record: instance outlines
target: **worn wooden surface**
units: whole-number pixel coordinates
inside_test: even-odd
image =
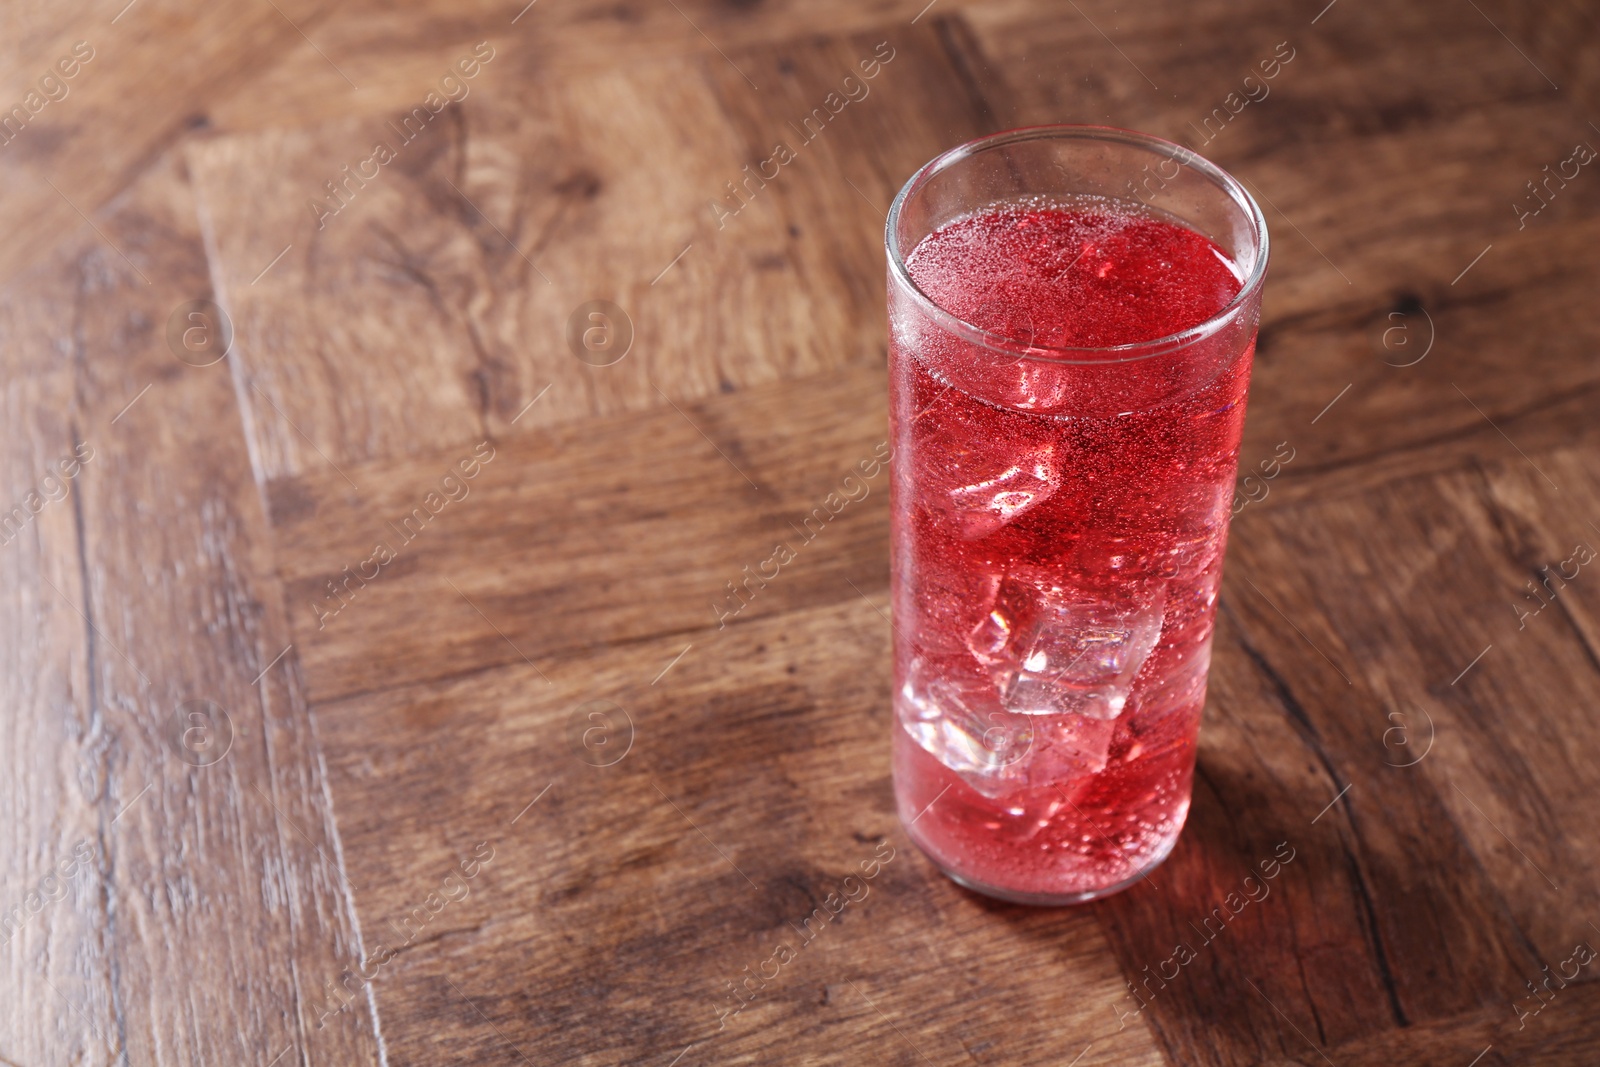
[[[1431,0],[1414,5],[873,2],[224,3],[15,4],[0,35],[0,101],[18,102],[82,40],[94,53],[1,149],[1,514],[19,514],[0,547],[0,1064],[1081,1064],[1590,1065],[1600,1060],[1597,965],[1542,983],[1600,935],[1600,853],[1593,830],[1600,749],[1600,580],[1590,566],[1529,592],[1582,545],[1600,549],[1598,177],[1586,165],[1535,216],[1527,184],[1600,138],[1600,25],[1583,4]],[[1241,469],[1290,444],[1295,457],[1234,520],[1191,823],[1172,858],[1146,882],[1093,907],[1032,911],[971,897],[933,872],[897,826],[888,779],[887,478],[844,512],[725,628],[712,605],[885,437],[882,212],[912,169],[945,147],[994,128],[1050,121],[1104,122],[1188,140],[1258,191],[1275,241]],[[881,47],[880,73],[734,215],[733,183]],[[1271,894],[1206,942],[1195,929],[1262,860],[1294,849]],[[570,348],[569,318],[602,299],[633,343],[614,365]],[[1266,93],[1204,138],[1195,130],[1264,59],[1293,51]],[[863,863],[875,876],[814,942],[796,928]],[[325,190],[383,140],[395,157],[332,203]],[[729,986],[770,970],[780,945],[795,950],[740,1013]],[[463,87],[406,142],[389,125]],[[493,54],[458,83],[440,84],[458,60]],[[214,304],[227,308],[233,345],[223,356]],[[1177,942],[1199,951],[1169,979]]]

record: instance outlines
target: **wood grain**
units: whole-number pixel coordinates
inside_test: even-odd
[[[0,1063],[170,1064],[697,1063],[1591,1065],[1599,1041],[1593,976],[1535,985],[1600,932],[1600,862],[1590,830],[1600,673],[1600,586],[1574,547],[1599,545],[1594,292],[1600,185],[1587,168],[1524,221],[1512,206],[1591,129],[1597,22],[1580,4],[1224,5],[838,2],[193,4],[140,0],[131,6],[25,5],[2,14],[0,100],[19,101],[75,40],[96,54],[0,153],[8,243],[0,258],[0,527],[0,678]],[[1168,863],[1126,893],[1083,909],[1031,910],[982,901],[937,876],[894,819],[888,769],[887,474],[833,515],[824,503],[884,440],[883,212],[907,175],[937,152],[987,130],[1043,121],[1101,122],[1186,139],[1281,46],[1292,49],[1269,88],[1197,146],[1261,195],[1275,242],[1240,470],[1258,478],[1233,527],[1190,825]],[[175,309],[197,299],[224,304],[236,334],[226,360],[201,368],[176,359],[166,332]],[[613,366],[569,345],[569,319],[597,299],[621,306],[633,344]],[[475,48],[494,55],[404,144],[393,130]],[[328,216],[307,206],[388,137],[398,151]],[[1214,909],[1275,857],[1270,895],[1222,925]],[[742,603],[729,589],[782,541],[798,556]],[[836,115],[825,101],[882,46],[894,55]],[[814,940],[823,899],[893,850]],[[730,989],[791,944],[794,954],[747,1005]],[[217,712],[193,734],[192,700],[225,712],[233,743],[211,766]],[[1253,467],[1282,441],[1296,457],[1271,480]],[[65,481],[45,480],[80,445],[94,450]],[[745,186],[782,140],[795,158]],[[1178,942],[1196,955],[1168,978]]]
[[[942,144],[981,132],[981,115],[929,102],[958,73],[932,21],[858,36],[739,51],[730,60],[676,59],[584,76],[509,84],[500,54],[478,74],[479,93],[444,111],[403,147],[391,119],[346,120],[305,130],[243,134],[207,141],[191,154],[219,243],[216,259],[239,327],[263,475],[270,478],[409,452],[591,415],[603,416],[881,359],[884,329],[879,287],[883,213],[900,181]],[[619,304],[633,340],[617,368],[584,362],[572,349],[570,320],[592,299]],[[348,205],[333,216],[309,209],[308,200],[330,201],[312,174],[345,181],[325,160],[356,160],[381,141],[400,155],[371,183],[346,183]],[[873,145],[871,167],[846,167],[864,145]],[[759,73],[767,89],[755,93],[737,70]],[[858,101],[840,96],[843,79],[854,76]],[[417,413],[426,406],[432,415],[420,434]]]
[[[884,441],[882,372],[858,371],[830,380],[758,390],[633,417],[587,421],[500,444],[474,480],[455,474],[458,500],[429,515],[427,493],[444,493],[444,481],[474,449],[465,447],[401,465],[352,468],[352,476],[376,491],[360,496],[335,476],[272,483],[273,518],[285,549],[281,572],[315,700],[515,662],[547,667],[584,648],[725,628],[718,615],[747,618],[851,598],[850,580],[863,588],[882,588],[887,530],[887,474],[862,481],[858,469]],[[747,571],[771,556],[780,541],[805,557],[770,587],[745,587]],[[858,500],[834,516],[823,503],[853,472]],[[363,565],[382,558],[380,543],[396,555],[392,563]],[[374,645],[372,625],[384,619],[382,643]],[[742,611],[729,582],[750,598]]]
[[[203,125],[205,102],[242,90],[270,58],[279,52],[310,47],[302,29],[315,26],[325,6],[302,2],[279,5],[196,5],[177,0],[141,0],[120,12],[76,2],[43,10],[26,19],[28,48],[6,81],[6,112],[19,103],[30,113],[28,124],[0,150],[0,169],[16,194],[7,198],[2,219],[9,239],[0,262],[0,279],[10,280],[21,273],[129,186],[161,152],[173,145],[194,125]],[[39,83],[81,40],[93,55],[65,85],[65,95],[52,104]],[[136,248],[127,262],[136,270],[158,265],[140,258]],[[37,92],[35,103],[26,101],[29,91]]]
[[[1185,1049],[1182,1062],[1245,1063],[1295,1061],[1368,1062],[1400,1026],[1442,1063],[1458,1049],[1471,1058],[1492,1042],[1531,1049],[1550,1035],[1520,1033],[1514,1003],[1536,1004],[1522,984],[1589,938],[1583,916],[1592,906],[1592,860],[1571,844],[1584,836],[1561,817],[1583,818],[1570,785],[1589,777],[1561,753],[1588,750],[1595,741],[1583,727],[1564,737],[1522,727],[1544,707],[1593,701],[1593,659],[1575,634],[1551,626],[1548,649],[1519,653],[1542,661],[1537,681],[1522,676],[1481,702],[1451,681],[1486,642],[1459,635],[1459,660],[1440,662],[1431,634],[1454,631],[1456,619],[1496,619],[1511,571],[1496,509],[1484,505],[1482,476],[1414,477],[1366,494],[1288,504],[1236,527],[1193,812],[1183,844],[1154,880],[1160,893],[1128,894],[1102,905],[1127,973],[1170,958],[1175,937],[1212,955],[1199,972],[1155,987],[1149,1010],[1169,1049]],[[1290,842],[1302,867],[1278,882],[1278,895],[1213,939],[1191,927],[1280,840]],[[1215,1009],[1222,998],[1228,1015],[1255,1021],[1226,1040],[1191,1023]],[[1492,482],[1527,492],[1532,472],[1497,465]],[[1360,607],[1333,590],[1353,575],[1362,583]],[[1541,779],[1537,813],[1503,808],[1533,801],[1524,783]],[[1294,572],[1310,587],[1298,592],[1266,579]],[[1473,685],[1494,685],[1487,657]],[[1503,645],[1514,626],[1487,633]],[[1278,709],[1257,720],[1246,709]]]
[[[4,618],[15,712],[7,716],[7,862],[5,906],[35,913],[7,943],[1,1055],[19,1062],[261,1062],[294,1046],[301,1061],[378,1062],[371,1006],[359,1005],[355,1026],[310,1039],[318,986],[361,949],[310,722],[287,633],[261,511],[238,423],[196,421],[192,411],[237,412],[225,366],[187,367],[167,347],[166,320],[182,303],[208,293],[192,198],[174,165],[150,171],[95,234],[86,231],[7,297],[8,352],[18,352],[7,400],[29,432],[8,463],[8,499],[56,495],[46,478],[63,457],[82,459],[62,498],[45,506],[4,549],[13,593]],[[161,268],[146,287],[107,243],[142,248]],[[38,886],[84,849],[61,898],[36,909]],[[210,705],[196,721],[186,711],[198,700]]]
[[[1314,29],[1281,11],[1255,21],[1219,11],[1199,50],[1188,36],[1162,38],[1133,60],[1188,99],[1183,107],[1166,106],[1084,20],[972,16],[1002,100],[1016,101],[1003,122],[1101,121],[1182,139],[1260,190],[1272,230],[1272,285],[1265,299],[1242,467],[1247,468],[1286,439],[1298,452],[1287,482],[1311,470],[1387,471],[1419,450],[1452,465],[1477,448],[1477,431],[1494,432],[1455,389],[1483,404],[1496,420],[1509,412],[1533,412],[1552,443],[1593,424],[1581,402],[1562,406],[1594,382],[1576,355],[1600,342],[1600,319],[1576,296],[1600,198],[1600,188],[1574,184],[1519,232],[1512,204],[1547,163],[1566,158],[1572,144],[1591,135],[1581,108],[1554,92],[1482,18],[1453,19],[1429,8],[1396,13],[1381,20],[1336,20],[1337,7]],[[1266,88],[1218,133],[1192,128],[1285,40],[1296,53]],[[1060,52],[1094,56],[1087,84],[1065,83],[1044,74]],[[1338,409],[1311,423],[1349,385]],[[1405,47],[1422,33],[1431,42],[1426,50]],[[1544,329],[1552,314],[1560,315],[1562,330]],[[1523,371],[1506,374],[1508,359]]]
[[[345,825],[348,848],[372,859],[362,912],[394,919],[396,939],[417,938],[379,982],[381,1001],[422,1024],[390,1039],[390,1056],[417,1063],[468,1050],[475,1062],[557,1061],[587,1064],[668,1061],[688,1047],[719,1062],[1058,1063],[1115,1028],[1109,1009],[1123,989],[1090,913],[998,907],[961,892],[922,864],[895,820],[885,748],[888,626],[875,607],[846,588],[842,603],[739,621],[721,633],[697,633],[693,649],[654,684],[653,680],[684,646],[681,634],[569,657],[542,673],[520,663],[447,681],[384,691],[322,706],[336,793],[365,795],[364,813]],[[404,924],[451,868],[482,840],[495,856],[428,924]],[[1142,1025],[1119,1034],[1108,1064],[1159,1063]],[[857,897],[828,924],[801,925],[851,875]],[[779,968],[740,1012],[727,986]],[[611,929],[612,949],[598,954],[582,930]],[[596,700],[622,708],[603,723],[587,717]],[[862,882],[862,862],[877,856],[883,864]],[[926,985],[912,975],[961,976]],[[768,964],[786,944],[795,958]]]

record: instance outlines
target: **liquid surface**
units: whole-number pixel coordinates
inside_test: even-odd
[[[906,257],[910,277],[940,307],[993,333],[1042,346],[1104,347],[1150,341],[1200,324],[1224,308],[1240,291],[1240,281],[1229,258],[1209,239],[1162,219],[1111,210],[1014,208],[966,216],[931,233]]]
[[[891,307],[891,422],[896,443],[893,547],[896,665],[895,775],[901,815],[916,840],[945,870],[970,883],[1022,897],[1065,900],[1117,886],[1167,855],[1186,817],[1254,333],[1253,322],[1197,352],[1121,365],[1064,370],[975,348],[936,328],[902,296]],[[1200,324],[1226,307],[1240,291],[1239,273],[1212,241],[1164,219],[1095,207],[1002,207],[952,222],[925,239],[906,260],[912,278],[939,306],[989,331],[1041,345],[1104,346],[1153,340]],[[1159,398],[1138,408],[1081,415],[1113,372],[1122,392]]]

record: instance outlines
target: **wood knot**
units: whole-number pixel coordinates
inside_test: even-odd
[[[1415,293],[1404,292],[1397,295],[1390,309],[1391,313],[1396,313],[1408,316],[1422,312],[1422,305],[1420,299]]]
[[[561,195],[584,199],[592,199],[598,195],[603,183],[598,175],[586,169],[580,169],[554,185],[554,190]]]

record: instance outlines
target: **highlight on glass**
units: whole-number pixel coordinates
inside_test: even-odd
[[[1128,130],[1051,125],[1001,133],[954,148],[917,171],[894,200],[887,222],[891,434],[894,444],[892,587],[895,626],[893,762],[898,812],[911,837],[950,878],[976,891],[1020,903],[1065,904],[1101,897],[1135,883],[1172,851],[1187,815],[1268,247],[1265,217],[1238,181],[1180,145]]]

